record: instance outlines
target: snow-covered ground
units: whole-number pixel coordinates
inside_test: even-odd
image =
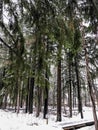
[[[26,114],[21,111],[17,116],[16,112],[15,114],[14,111],[10,111],[6,109],[7,110],[1,110],[0,108],[0,130],[39,130],[43,129],[50,130],[63,130],[61,124],[62,123],[67,125],[70,123],[72,123],[72,124],[78,121],[78,122],[82,122],[86,120],[86,121],[91,120],[93,120],[92,111],[92,109],[90,108],[84,108],[84,119],[81,119],[80,115],[79,114],[74,116],[73,117],[73,118],[64,117],[63,115],[62,120],[62,122],[60,123],[58,122],[56,122],[56,116],[52,114],[53,115],[49,114],[48,117],[48,124],[46,124],[46,120],[42,118],[42,115],[39,116],[41,117],[36,118],[35,115],[35,113],[31,114]],[[85,127],[78,130],[95,130],[94,126],[89,126],[91,127]]]

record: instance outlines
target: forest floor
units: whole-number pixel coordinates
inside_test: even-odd
[[[32,114],[25,114],[23,110],[22,109],[18,115],[11,109],[8,109],[4,110],[0,109],[0,130],[39,130],[43,129],[46,130],[44,129],[51,130],[63,130],[61,125],[60,124],[62,123],[66,125],[71,124],[78,122],[89,121],[93,120],[92,109],[93,108],[85,107],[83,109],[84,118],[82,119],[81,120],[80,114],[76,113],[75,112],[72,118],[67,117],[66,114],[62,114],[62,121],[61,123],[57,122],[56,121],[56,117],[55,110],[51,109],[50,110],[48,116],[48,125],[46,120],[42,118],[42,114],[37,118],[36,119],[35,112]],[[95,130],[94,126],[87,126],[89,127],[84,127],[77,130]]]

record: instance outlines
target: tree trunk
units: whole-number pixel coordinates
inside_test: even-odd
[[[20,103],[20,96],[19,87],[18,85],[18,89],[17,100],[17,115],[19,113]]]
[[[54,83],[53,93],[52,97],[53,95],[53,108],[55,108],[56,102],[55,104],[56,98],[55,100],[56,96],[56,90],[54,89],[56,89],[55,85],[55,81]]]
[[[95,125],[95,130],[98,130],[98,124],[96,111],[95,100],[93,89],[93,86],[90,73],[89,71],[89,67],[88,62],[89,64],[88,59],[88,57],[86,47],[84,48],[85,52],[85,55],[86,65],[87,79],[89,90],[90,95],[92,104],[93,114]]]
[[[88,81],[88,85],[91,99],[93,108],[93,115],[95,123],[95,130],[98,130],[98,124],[96,111],[95,100],[94,93],[92,87],[92,85],[89,79]]]
[[[71,114],[69,116],[72,117],[72,85],[71,85],[71,66],[69,62],[69,113]],[[69,61],[70,62],[70,61]]]
[[[7,105],[7,96],[8,96],[7,92],[5,92],[4,99],[4,104],[3,108],[6,109]]]
[[[34,78],[30,78],[29,91],[29,113],[32,113],[33,111],[33,97],[34,85]]]
[[[46,119],[47,117],[46,118],[48,111],[48,88],[46,86],[45,90],[45,94],[44,105],[44,114],[43,118]]]
[[[23,89],[22,87],[21,93],[20,104],[21,109],[23,106]]]
[[[87,106],[87,97],[88,99],[87,93],[87,89],[85,87],[85,106]]]
[[[77,84],[78,98],[78,110],[81,115],[81,118],[83,118],[82,105],[81,91],[80,81],[78,80],[80,80],[79,77],[79,69],[78,71],[79,67],[78,69],[77,57],[75,57],[75,68],[76,76]]]
[[[69,84],[68,89],[68,98],[69,112],[69,116],[72,117],[72,75],[71,71],[73,70],[71,70],[72,64],[72,55],[70,51],[68,54],[68,79],[69,77],[68,82],[68,86]]]
[[[76,91],[75,82],[74,81],[76,80],[72,80],[73,90],[73,108],[77,107],[76,106]]]
[[[28,93],[26,96],[26,104],[25,113],[29,112],[28,111]]]
[[[0,22],[2,22],[3,18],[3,0],[0,0]]]
[[[57,121],[61,121],[62,120],[61,117],[61,60],[59,58],[58,62],[57,71]]]
[[[37,93],[36,97],[37,95],[36,108],[36,117],[38,117],[40,113],[41,109],[41,89],[38,85],[37,88]]]
[[[64,79],[63,80],[63,103],[64,113],[67,114],[66,107],[66,103],[65,100],[66,102],[65,95],[65,90]]]
[[[46,70],[46,77],[45,86],[45,90],[44,95],[45,93],[44,100],[44,113],[43,118],[46,119],[47,117],[46,118],[48,111],[48,80],[47,82],[48,78],[47,69]]]
[[[26,98],[26,104],[25,113],[27,113],[29,109],[28,102],[29,104],[29,77],[28,79],[27,89]]]
[[[20,79],[20,75],[17,80],[17,111],[16,111],[18,115],[20,108],[20,85],[21,83]]]
[[[94,92],[96,97],[97,105],[98,107],[98,91],[96,86],[95,85],[93,79],[92,81]]]

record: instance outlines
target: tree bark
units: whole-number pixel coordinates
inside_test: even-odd
[[[79,76],[79,69],[78,71],[79,67],[78,69],[77,57],[75,57],[75,68],[76,76],[77,84],[78,98],[78,110],[81,115],[81,118],[83,118],[82,105],[81,91],[80,81]]]
[[[0,0],[0,22],[4,21],[3,20],[3,0]]]
[[[25,113],[27,113],[29,109],[28,105],[29,99],[29,77],[27,83],[28,81],[27,85],[27,89],[26,98],[26,104]]]
[[[71,52],[69,52],[68,55],[68,68],[69,82],[69,89],[68,87],[69,92],[68,95],[69,93],[69,98],[68,102],[69,108],[69,113],[70,115],[68,116],[72,117],[72,80],[71,69],[72,61],[71,56]]]
[[[58,62],[57,71],[57,121],[61,121],[62,120],[61,117],[61,60],[59,58]]]
[[[4,104],[3,108],[6,109],[7,105],[7,97],[8,95],[6,90],[4,97]]]
[[[33,97],[34,85],[34,78],[30,78],[30,79],[29,83],[30,81],[29,88],[29,112],[30,114],[33,113]]]
[[[53,95],[52,94],[53,100],[53,108],[55,108],[56,104],[56,92],[55,88],[56,90],[55,82],[54,82]]]
[[[73,108],[77,107],[76,106],[76,91],[75,80],[73,78],[72,82],[73,88]]]
[[[36,95],[37,93],[36,97],[37,95],[36,108],[36,117],[38,117],[40,113],[41,109],[41,89],[38,85],[37,87],[37,91]]]
[[[21,81],[20,80],[20,76],[18,75],[19,73],[16,75],[18,76],[17,79],[17,111],[16,111],[18,115],[20,108],[20,87]]]
[[[69,70],[69,104],[68,102],[69,106],[69,111],[70,115],[68,116],[72,117],[72,90],[71,77],[71,64],[69,59],[69,65],[68,70],[69,68],[68,72]]]
[[[48,80],[47,82],[48,78],[47,69],[46,70],[46,75],[45,88],[44,95],[45,93],[44,98],[44,113],[43,118],[46,119],[47,117],[46,118],[48,111],[48,82],[47,84]]]

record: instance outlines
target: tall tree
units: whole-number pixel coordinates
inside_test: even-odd
[[[77,61],[78,60],[76,56],[75,59],[75,65],[76,79],[77,84],[78,96],[78,110],[81,115],[81,118],[83,118],[82,104],[81,93],[80,79],[79,76],[79,70],[78,72],[79,69]]]

